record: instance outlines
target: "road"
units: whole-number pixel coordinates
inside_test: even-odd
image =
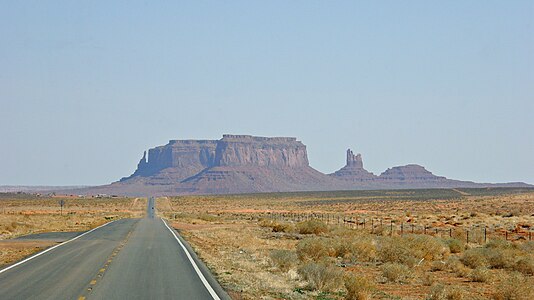
[[[220,286],[194,254],[186,252],[187,246],[166,224],[162,219],[156,217],[155,199],[149,198],[146,217],[142,219],[124,219],[113,222],[80,236],[34,258],[6,270],[0,270],[0,299],[229,299]]]

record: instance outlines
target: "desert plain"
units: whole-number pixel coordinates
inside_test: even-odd
[[[491,188],[469,189],[450,189],[307,192],[165,197],[156,198],[156,208],[159,216],[169,220],[193,248],[233,299],[533,299],[534,243],[532,234],[534,223],[534,190],[526,188]],[[146,211],[147,198],[39,196],[21,193],[0,195],[0,264],[5,266],[62,241],[60,234],[48,239],[42,233],[61,232],[82,232],[117,219],[142,217]],[[60,200],[65,204],[61,210]]]

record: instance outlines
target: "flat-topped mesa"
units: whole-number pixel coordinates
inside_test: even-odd
[[[151,177],[153,182],[160,184],[169,184],[173,182],[178,182],[195,175],[204,170],[216,167],[230,166],[235,167],[249,167],[253,166],[266,167],[305,167],[309,166],[305,145],[293,137],[259,137],[247,135],[225,135],[219,140],[170,140],[168,144],[150,149],[144,153],[135,171],[130,177],[122,178],[121,182],[137,177]]]
[[[297,139],[294,137],[264,137],[248,135],[240,135],[224,134],[222,139],[220,140],[223,141],[248,142],[256,142],[279,143],[286,143],[297,142]]]
[[[305,167],[309,166],[306,149],[306,146],[295,138],[291,137],[258,137],[246,135],[224,135],[222,139],[218,141],[215,155],[214,166],[249,166],[272,167]]]
[[[361,154],[354,155],[354,154],[349,148],[347,151],[346,165],[342,168],[334,173],[329,175],[334,177],[340,179],[351,181],[370,181],[374,180],[378,177],[370,172],[369,172],[363,168],[363,162]]]
[[[423,183],[426,182],[439,181],[443,181],[448,180],[444,177],[435,175],[431,172],[427,170],[422,166],[415,164],[409,164],[409,165],[393,167],[388,169],[381,174],[378,178],[383,181],[394,183],[408,183],[419,182]]]
[[[213,140],[170,140],[168,144],[149,149],[147,159],[146,151],[139,163],[136,171],[129,177],[120,180],[123,181],[135,177],[148,177],[165,170],[169,173],[172,173],[172,179],[178,181],[194,175],[204,169],[213,165],[217,141]]]

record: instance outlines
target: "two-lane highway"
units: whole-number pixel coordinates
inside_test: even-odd
[[[143,219],[126,219],[113,222],[27,261],[8,270],[0,270],[0,299],[230,299],[200,262],[196,261],[170,227],[161,219],[156,217],[155,198],[149,198],[147,205],[147,217]]]
[[[0,274],[0,299],[77,299],[84,289],[99,271],[113,251],[135,226],[139,220],[126,219],[113,222],[92,232],[23,263]]]

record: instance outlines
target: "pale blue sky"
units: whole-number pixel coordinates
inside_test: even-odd
[[[377,174],[392,166],[413,163],[422,164],[437,175],[483,182],[525,181],[534,184],[534,1],[307,1],[115,1],[113,5],[108,1],[0,1],[0,158],[0,184],[45,185],[104,184],[131,174],[145,149],[164,144],[170,139],[218,139],[225,133],[271,136],[296,136],[306,144],[311,165],[322,172],[331,172],[343,166],[347,147],[362,153],[366,168]]]

